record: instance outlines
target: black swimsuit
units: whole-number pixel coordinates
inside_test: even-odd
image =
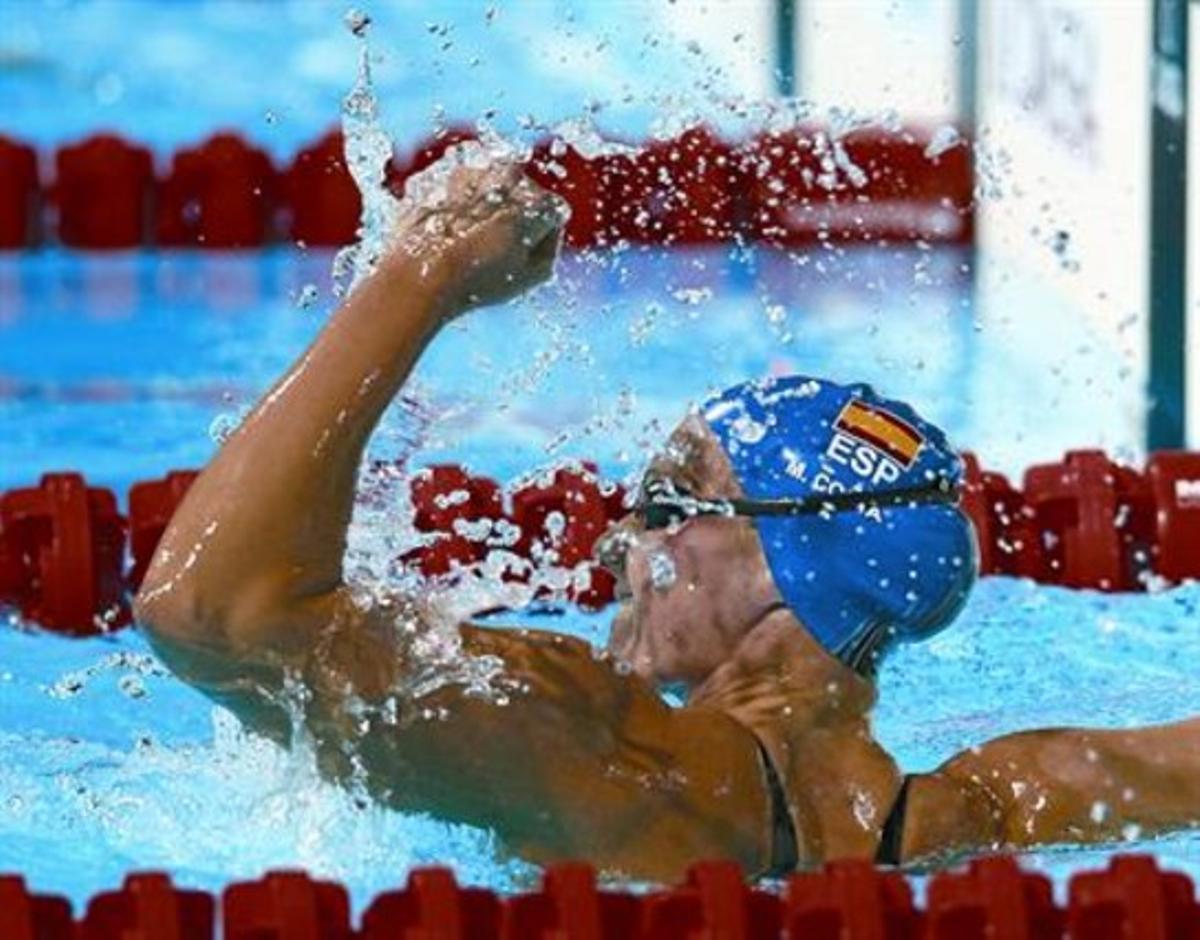
[[[778,773],[764,745],[756,739],[765,774],[772,813],[770,864],[769,869],[762,874],[766,877],[781,877],[795,870],[799,862],[797,840],[793,822],[788,807],[785,792]]]
[[[875,858],[876,864],[884,864],[892,866],[900,866],[905,816],[911,776],[906,774],[903,779],[899,790],[883,826]]]
[[[766,779],[772,813],[770,867],[762,875],[766,877],[782,877],[796,870],[799,863],[798,841],[781,779],[762,741],[757,741]],[[911,777],[905,774],[900,788],[884,823],[874,861],[878,864],[896,866],[900,864],[905,814]]]

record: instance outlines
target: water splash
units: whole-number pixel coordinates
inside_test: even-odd
[[[345,24],[359,42],[358,78],[342,104],[342,125],[346,164],[362,196],[362,210],[357,241],[339,252],[335,258],[333,272],[336,295],[343,296],[374,271],[387,246],[388,239],[394,228],[399,204],[386,185],[387,168],[394,151],[393,142],[380,123],[378,103],[372,81],[369,39],[370,17],[357,9],[346,13]]]
[[[550,129],[552,139],[551,148],[551,156],[558,157],[564,156],[569,148],[573,149],[581,156],[588,159],[604,156],[632,156],[638,153],[637,147],[604,136],[590,115],[561,121],[553,125]]]
[[[399,683],[389,704],[401,703],[405,711],[434,690],[450,684],[460,684],[469,693],[499,700],[504,694],[495,687],[501,664],[488,657],[465,656],[457,624],[476,610],[516,600],[497,589],[501,579],[476,578],[473,590],[460,586],[454,593],[431,591],[397,559],[424,538],[412,528],[412,510],[407,501],[409,476],[402,462],[394,460],[365,467],[344,567],[359,607],[369,609],[403,595],[423,597],[420,604],[396,612],[394,628],[418,666]],[[339,252],[334,261],[335,293],[342,297],[374,271],[389,246],[403,207],[433,205],[445,198],[447,182],[455,167],[463,165],[481,167],[516,158],[513,148],[497,136],[453,147],[444,158],[406,181],[403,199],[397,199],[386,185],[388,164],[394,152],[394,144],[382,126],[372,80],[369,41],[370,17],[360,10],[350,10],[344,24],[360,43],[357,80],[343,102],[342,118],[346,163],[362,197],[362,212],[356,242]],[[419,389],[411,391],[401,410],[405,456],[417,448],[434,420]]]
[[[954,125],[946,124],[938,127],[924,150],[924,156],[928,159],[935,159],[944,153],[964,143],[958,129]]]
[[[408,691],[450,681],[487,685],[492,676],[488,663],[476,670],[461,651],[457,622],[485,608],[522,608],[547,593],[560,598],[586,585],[587,569],[565,570],[557,564],[555,532],[537,534],[545,547],[530,558],[517,557],[503,530],[506,520],[475,520],[463,535],[473,538],[490,529],[483,540],[489,549],[483,561],[461,569],[443,583],[426,583],[399,559],[430,537],[414,530],[408,496],[409,475],[401,465],[385,481],[373,480],[379,491],[360,502],[352,529],[346,567],[348,579],[361,586],[362,603],[371,605],[398,591],[431,597],[429,631],[420,631],[422,674]],[[475,125],[479,138],[449,147],[441,159],[406,179],[399,199],[386,185],[386,169],[394,147],[382,127],[372,81],[369,45],[370,17],[351,10],[345,24],[359,43],[358,75],[342,107],[347,165],[363,197],[363,214],[356,244],[338,254],[334,271],[344,294],[372,272],[387,248],[399,220],[411,210],[433,210],[448,198],[447,185],[457,167],[480,169],[529,160],[532,146],[496,132],[491,111]],[[577,335],[577,318],[562,315],[578,306],[568,282],[545,311],[532,310],[543,344],[523,365],[508,369],[488,398],[490,406],[503,410],[544,383],[550,373],[566,364],[591,365],[588,340]],[[842,142],[847,134],[873,125],[893,129],[895,114],[866,114],[834,108],[825,115],[827,130],[817,133],[812,146],[820,164],[812,182],[825,189],[865,187],[869,173],[851,160]],[[585,159],[633,155],[639,148],[607,137],[595,124],[596,109],[586,109],[582,115],[550,124],[528,116],[520,125],[551,137],[538,165],[552,176],[569,172],[566,160],[571,151]],[[740,100],[727,109],[749,133],[794,131],[806,134],[805,125],[816,116],[810,104],[798,101],[779,103]],[[421,448],[444,449],[448,441],[436,438],[435,427],[446,426],[481,403],[468,400],[432,407],[420,392],[415,396],[425,415],[405,456]],[[700,112],[680,101],[663,98],[664,114],[653,127],[652,137],[667,139],[704,125]],[[560,433],[544,449],[554,454],[572,441],[620,423],[624,417],[597,413]],[[715,299],[711,286],[664,286],[668,298],[695,314]],[[611,266],[616,276],[624,276],[623,257],[637,248],[623,244],[587,255],[598,264]],[[641,346],[659,323],[662,304],[655,304],[629,334],[630,346]],[[772,304],[766,316],[780,337],[785,336],[786,307]],[[762,429],[748,421],[739,426],[739,437],[748,445],[762,435]],[[664,584],[674,580],[674,571],[657,579]],[[412,624],[397,622],[398,630],[408,630]],[[749,150],[737,159],[750,160]]]
[[[647,560],[649,568],[650,581],[653,588],[660,593],[668,591],[674,586],[677,580],[677,569],[673,558],[669,552],[664,549],[657,549],[649,554]]]

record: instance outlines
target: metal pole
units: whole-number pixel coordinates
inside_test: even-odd
[[[1146,438],[1148,450],[1182,448],[1185,442],[1186,248],[1187,65],[1188,25],[1186,0],[1154,0],[1152,71],[1149,329],[1149,401]]]
[[[957,82],[958,112],[961,130],[969,133],[971,142],[978,123],[978,52],[980,19],[979,0],[959,0],[958,5],[954,42],[957,49]]]
[[[796,0],[775,0],[775,74],[777,95],[784,97],[794,97],[796,93],[796,65],[795,48]]]

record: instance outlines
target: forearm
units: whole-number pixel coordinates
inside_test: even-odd
[[[340,585],[346,531],[352,514],[358,468],[371,433],[448,312],[447,277],[416,259],[401,255],[390,258],[352,294],[304,354],[267,393],[202,474],[173,518],[139,595],[139,610],[145,618],[158,606],[186,607],[182,619],[200,629],[210,622],[263,617],[262,607],[274,611],[325,597]],[[253,608],[239,614],[231,605]]]
[[[1014,797],[1008,812],[1007,836],[1014,844],[1042,844],[1069,840],[1100,841],[1136,838],[1200,822],[1200,719],[1129,730],[1055,730],[1033,739],[1028,756],[1031,780],[1040,793]]]
[[[523,178],[516,164],[485,168],[456,166],[423,203],[408,205],[398,217],[378,271],[361,284],[305,353],[262,400],[197,481],[164,536],[138,597],[137,616],[159,639],[185,645],[208,645],[238,661],[248,652],[280,654],[288,662],[312,649],[315,633],[329,624],[347,593],[341,589],[341,567],[359,467],[370,434],[441,323],[466,309],[506,301],[550,276],[564,216],[556,200]]]
[[[987,843],[1018,847],[1070,842],[1094,842],[1133,838],[1200,823],[1200,718],[1171,724],[1130,730],[1054,729],[1013,734],[963,753],[923,780],[910,805],[911,830],[906,824],[906,849],[915,857],[946,849],[978,848]]]

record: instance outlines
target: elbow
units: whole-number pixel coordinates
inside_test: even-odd
[[[235,583],[224,581],[213,583],[202,577],[155,577],[153,568],[132,603],[136,621],[152,639],[202,647],[236,657],[272,651],[285,654],[301,638],[302,627],[311,616],[316,605],[298,604],[278,578],[262,576],[243,579]]]
[[[189,634],[197,628],[203,607],[203,596],[194,557],[183,558],[174,546],[173,531],[169,528],[159,542],[132,603],[133,616],[136,622],[149,633],[156,635],[176,636]]]
[[[152,638],[222,647],[233,633],[235,602],[241,592],[236,585],[222,584],[212,578],[199,565],[175,563],[171,553],[159,549],[132,603],[134,619]]]
[[[186,609],[190,606],[177,594],[170,592],[166,586],[153,583],[147,580],[142,585],[133,599],[132,608],[134,619],[141,626],[154,629],[188,620]]]
[[[218,632],[211,618],[204,613],[207,606],[193,584],[181,582],[177,583],[168,578],[156,578],[148,576],[134,598],[132,606],[135,622],[152,637],[176,640],[193,640],[203,636],[210,640]]]

